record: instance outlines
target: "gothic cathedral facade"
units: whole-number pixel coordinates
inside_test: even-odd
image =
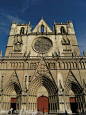
[[[15,22],[12,22],[5,53],[4,57],[0,56],[0,108],[2,112],[7,112],[12,106],[13,110],[19,110],[21,109],[28,110],[28,112],[36,112],[40,109],[40,112],[44,112],[52,114],[54,113],[63,112],[66,110],[70,113],[75,113],[77,109],[81,111],[86,109],[86,59],[86,55],[84,51],[84,56],[81,56],[80,53],[79,48],[76,37],[72,21],[68,21],[67,23],[56,23],[54,22],[53,30],[50,28],[43,18],[38,22],[38,23],[32,31],[31,28],[30,22],[27,24],[19,24]]]

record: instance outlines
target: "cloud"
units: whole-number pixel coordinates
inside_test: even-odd
[[[21,19],[17,16],[15,16],[15,17],[11,15],[7,15],[8,20],[10,21],[14,21],[20,23],[24,23],[25,21]]]
[[[27,23],[18,16],[14,14],[16,14],[14,10],[14,12],[12,11],[10,11],[10,13],[4,9],[0,9],[0,41],[1,39],[0,44],[0,50],[3,49],[3,56],[5,52],[6,43],[7,45],[7,40],[9,33],[12,21],[13,22],[14,21],[20,23]]]
[[[43,0],[21,0],[22,10],[23,14],[25,11],[25,10],[29,9],[28,8],[33,6],[36,5],[40,4]]]
[[[16,15],[14,15],[2,9],[0,9],[0,35],[4,36],[9,34],[10,27],[12,22],[15,21],[13,22],[24,23],[26,22],[20,18]]]

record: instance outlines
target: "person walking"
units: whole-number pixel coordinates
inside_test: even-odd
[[[23,107],[22,115],[24,115],[24,109]]]
[[[8,113],[9,114],[11,114],[11,107]]]
[[[22,110],[20,109],[19,115],[22,115]]]
[[[27,110],[26,108],[25,115],[27,115]]]

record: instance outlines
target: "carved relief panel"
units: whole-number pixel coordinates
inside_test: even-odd
[[[30,64],[30,69],[36,69],[37,67],[37,66],[36,62]]]
[[[23,41],[22,40],[22,36],[15,36],[14,43],[14,52],[21,52],[21,48]]]

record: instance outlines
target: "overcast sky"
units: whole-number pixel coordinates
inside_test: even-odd
[[[58,23],[62,22],[65,23],[70,20],[72,20],[74,27],[77,39],[79,46],[79,50],[80,48],[81,55],[83,55],[83,48],[86,52],[86,0],[0,0],[0,50],[4,51],[3,52],[3,56],[4,56],[5,50],[7,43],[9,33],[12,21],[18,22],[19,24],[24,23],[29,23],[30,20],[32,28],[34,28],[41,18],[42,17],[44,17],[45,20],[49,26],[53,29],[54,20],[57,24]]]

